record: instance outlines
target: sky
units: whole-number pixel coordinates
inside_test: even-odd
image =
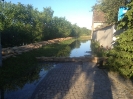
[[[89,29],[91,29],[92,21],[92,12],[91,10],[93,5],[95,5],[96,1],[97,0],[3,0],[7,2],[8,2],[12,1],[10,2],[17,4],[19,1],[22,4],[31,4],[34,8],[38,8],[39,11],[43,11],[43,6],[44,8],[48,7],[52,7],[51,8],[54,12],[54,16],[63,17],[64,17],[73,24],[76,24],[81,27],[85,27]]]

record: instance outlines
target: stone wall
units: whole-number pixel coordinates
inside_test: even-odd
[[[58,43],[65,40],[72,39],[72,37],[69,37],[65,38],[58,38],[51,40],[39,42],[38,43],[34,43],[22,46],[9,47],[7,48],[2,48],[2,59],[6,59],[12,56],[15,57],[15,56],[23,53],[23,52],[27,52],[34,49],[41,48],[43,46],[48,45],[46,44],[51,44]]]

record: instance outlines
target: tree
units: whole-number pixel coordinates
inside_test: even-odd
[[[55,17],[53,16],[54,12],[50,7],[43,8],[43,11],[41,12],[36,9],[36,7],[34,10],[33,6],[28,4],[26,5],[20,3],[16,4],[14,4],[10,2],[5,2],[4,5],[4,7],[2,1],[0,1],[0,31],[2,36],[1,40],[2,44],[3,47],[7,47],[18,46],[36,42],[46,40],[63,37],[74,36],[80,36],[82,29],[76,25],[75,26],[73,25],[63,17]],[[2,10],[3,9],[5,10]]]
[[[46,40],[50,39],[51,32],[52,24],[52,20],[54,12],[51,8],[52,7],[46,7],[48,8],[43,8],[43,12],[40,13],[40,16],[43,23],[42,23],[44,27],[43,28],[43,36],[42,40]]]
[[[91,30],[88,29],[84,27],[82,28],[81,29],[81,35],[83,35],[87,36],[91,35]]]
[[[118,29],[122,29],[125,31],[119,35],[117,36],[119,37],[116,42],[114,48],[110,51],[109,56],[108,62],[107,63],[108,67],[114,69],[112,70],[118,71],[122,74],[128,77],[133,78],[133,0],[126,6],[129,8],[129,9],[126,14],[125,14],[123,19],[119,22]]]
[[[58,17],[60,18],[55,17],[53,21],[54,21],[54,25],[58,31],[57,35],[59,36],[57,37],[66,37],[70,36],[71,31],[71,27],[72,27],[71,23],[64,18],[66,17]]]
[[[73,23],[72,28],[71,36],[76,37],[80,37],[81,33],[80,27],[75,24],[74,25]]]
[[[105,13],[105,17],[106,21],[108,24],[117,23],[118,19],[117,17],[118,15],[118,10],[120,6],[125,6],[125,1],[127,0],[100,0],[96,3],[98,4],[95,4],[92,8],[92,10],[99,10],[104,12]]]

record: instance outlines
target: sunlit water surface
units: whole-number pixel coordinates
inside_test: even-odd
[[[80,47],[78,48],[73,49],[70,54],[70,57],[79,57],[89,55],[91,55],[91,53],[87,53],[91,51],[91,50],[90,46],[91,42],[90,40],[89,40],[85,42],[82,42],[80,43]]]
[[[34,91],[36,87],[39,83],[45,76],[48,72],[50,70],[56,66],[56,64],[54,63],[50,63],[50,65],[48,69],[46,69],[42,66],[38,75],[39,75],[39,79],[38,79],[33,82],[28,82],[22,87],[24,88],[18,88],[18,90],[12,91],[8,91],[4,90],[4,95],[5,99],[29,99]],[[72,44],[70,53],[69,57],[78,57],[82,56],[91,55],[90,53],[87,53],[91,51],[90,45],[91,41],[89,40],[86,41],[76,41]],[[44,65],[44,63],[41,64]]]

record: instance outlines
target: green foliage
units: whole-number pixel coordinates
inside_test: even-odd
[[[91,43],[91,47],[92,53],[94,56],[101,57],[106,57],[108,53],[108,50],[104,48],[101,46],[100,45],[98,41],[93,41],[92,39]]]
[[[85,28],[83,29],[77,26],[72,24],[63,17],[59,17],[53,16],[54,12],[50,7],[43,8],[43,11],[41,12],[36,9],[34,9],[32,5],[25,5],[20,3],[16,4],[14,4],[10,2],[6,2],[5,1],[4,6],[2,1],[0,1],[0,30],[2,37],[1,36],[2,45],[3,47],[7,47],[18,46],[36,42],[45,40],[57,38],[62,37],[75,36],[79,36],[83,34],[90,34],[86,31],[90,31],[89,30]]]
[[[101,1],[97,1],[99,2],[92,7],[94,11],[95,10],[99,10],[104,12],[105,14],[105,18],[107,23],[110,24],[117,23],[118,19],[117,15],[118,17],[118,10],[120,6],[125,6],[125,1],[127,0],[99,0]]]
[[[124,18],[117,23],[119,23],[118,28],[119,29],[124,29],[124,30],[128,28],[132,29],[133,27],[133,6],[132,8],[133,4],[133,0],[129,5],[128,3],[126,7],[130,8],[129,9],[124,16]]]
[[[81,41],[80,43],[81,40],[77,40],[79,39],[76,40],[70,44],[71,49],[78,48],[79,48],[81,44],[80,45]]]
[[[83,36],[87,36],[91,35],[91,30],[87,29],[84,27],[82,28],[81,29],[81,35]]]
[[[122,29],[124,30],[123,33],[122,33],[118,36],[119,38],[116,42],[115,46],[114,47],[110,52],[109,54],[109,58],[107,64],[108,68],[112,70],[117,71],[121,74],[127,77],[132,78],[133,78],[133,22],[132,24],[133,20],[133,15],[132,17],[133,9],[133,0],[132,0],[130,4],[126,5],[129,7],[129,11],[127,11],[126,15],[124,17],[119,23],[118,27],[120,28],[118,29]]]
[[[79,37],[80,35],[80,31],[81,33],[80,28],[81,27],[78,27],[75,23],[72,27],[72,29],[71,36],[75,37]]]
[[[5,60],[3,60],[3,65],[4,66],[0,67],[0,87],[4,88],[4,90],[15,90],[19,88],[22,88],[26,83],[30,83],[38,79],[39,79],[39,75],[40,69],[41,71],[42,65],[40,63],[38,67],[38,60],[37,62],[36,57],[44,56],[48,57],[55,56],[69,56],[71,49],[71,47],[69,45],[76,39],[72,39],[70,40],[64,41],[58,44],[53,44],[44,46],[41,48],[27,52],[24,53],[15,57],[12,57]],[[44,65],[43,68],[48,69],[49,67],[49,65]],[[41,67],[39,66],[41,65]]]

